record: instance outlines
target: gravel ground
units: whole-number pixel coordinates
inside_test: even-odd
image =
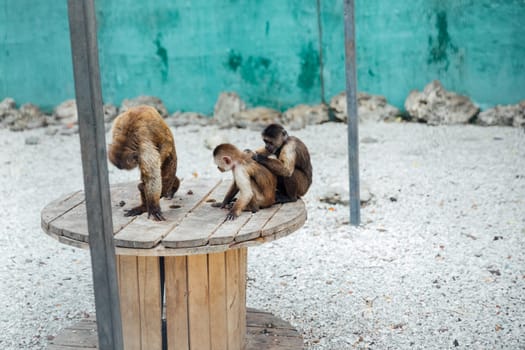
[[[360,128],[360,155],[361,179],[367,183],[373,195],[372,201],[361,210],[362,225],[357,228],[348,225],[349,207],[319,202],[327,184],[347,181],[346,125],[330,123],[311,127],[292,133],[302,138],[311,150],[314,168],[314,184],[305,198],[309,218],[303,228],[289,237],[249,250],[248,305],[269,311],[289,321],[303,333],[306,349],[525,349],[525,135],[523,130],[502,127],[452,126],[431,127],[419,124],[363,124]],[[0,221],[0,349],[41,349],[63,328],[94,312],[89,252],[62,245],[44,235],[40,227],[40,209],[58,196],[82,188],[82,178],[78,136],[46,135],[46,128],[18,133],[0,130],[0,195],[2,199]],[[218,130],[213,127],[188,126],[174,130],[179,158],[179,177],[220,176],[212,163],[210,150],[204,148],[204,139],[222,133],[241,148],[260,146],[259,132],[245,130]],[[125,172],[109,166],[111,183],[138,179],[137,171]],[[36,145],[25,145],[30,137],[38,138]]]

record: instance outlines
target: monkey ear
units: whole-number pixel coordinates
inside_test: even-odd
[[[226,165],[230,165],[232,162],[232,161],[231,157],[227,156],[223,156],[222,158],[223,160]]]

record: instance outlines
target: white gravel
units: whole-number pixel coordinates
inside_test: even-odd
[[[311,150],[314,168],[314,183],[306,198],[309,219],[303,228],[290,236],[249,250],[248,305],[269,311],[289,321],[303,333],[306,349],[525,349],[525,135],[523,130],[502,127],[452,126],[431,127],[419,124],[365,124],[360,126],[360,138],[374,138],[377,142],[360,143],[360,171],[374,197],[371,203],[361,210],[362,226],[355,228],[348,225],[349,207],[319,202],[326,184],[347,181],[346,125],[329,123],[291,133],[302,138]],[[45,135],[46,128],[18,133],[0,129],[0,281],[0,349],[41,349],[63,328],[94,312],[89,252],[61,245],[44,234],[40,227],[40,211],[50,201],[63,194],[83,188],[78,135]],[[211,151],[204,147],[206,137],[220,133],[242,149],[260,147],[259,133],[243,129],[227,130],[189,126],[174,130],[179,158],[179,176],[187,178],[193,176],[220,176],[211,162]],[[138,173],[121,171],[109,165],[111,183],[138,179]]]

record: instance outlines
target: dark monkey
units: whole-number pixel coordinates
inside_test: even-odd
[[[289,135],[282,125],[276,124],[272,124],[263,129],[262,136],[265,146],[255,152],[248,151],[258,163],[262,164],[278,177],[277,192],[276,202],[280,203],[291,202],[295,201],[306,193],[312,182],[312,168],[309,151],[306,146],[299,138]]]
[[[166,220],[162,214],[159,202],[161,197],[171,199],[179,187],[180,182],[176,175],[177,163],[177,156],[173,136],[168,126],[155,108],[148,106],[136,106],[117,116],[113,124],[112,142],[109,146],[108,158],[117,168],[129,170],[139,166],[141,175],[141,182],[138,186],[141,197],[141,205],[127,211],[125,216],[136,216],[148,211],[148,219],[151,215],[155,221]]]

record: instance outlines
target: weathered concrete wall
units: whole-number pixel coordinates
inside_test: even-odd
[[[271,0],[261,1],[237,0],[223,1],[195,0],[191,1],[171,0],[97,1],[100,59],[105,102],[119,103],[124,98],[147,94],[161,97],[171,111],[182,109],[210,113],[220,91],[236,91],[251,105],[266,105],[283,109],[297,103],[327,100],[344,89],[344,64],[342,0]],[[386,0],[356,0],[358,90],[384,95],[399,108],[411,89],[420,89],[432,79],[440,79],[446,88],[467,94],[483,106],[518,102],[525,97],[525,0],[415,0],[408,2],[394,2]],[[21,103],[30,101],[49,108],[74,95],[68,27],[66,1],[3,0],[0,10],[0,98],[11,96]]]

